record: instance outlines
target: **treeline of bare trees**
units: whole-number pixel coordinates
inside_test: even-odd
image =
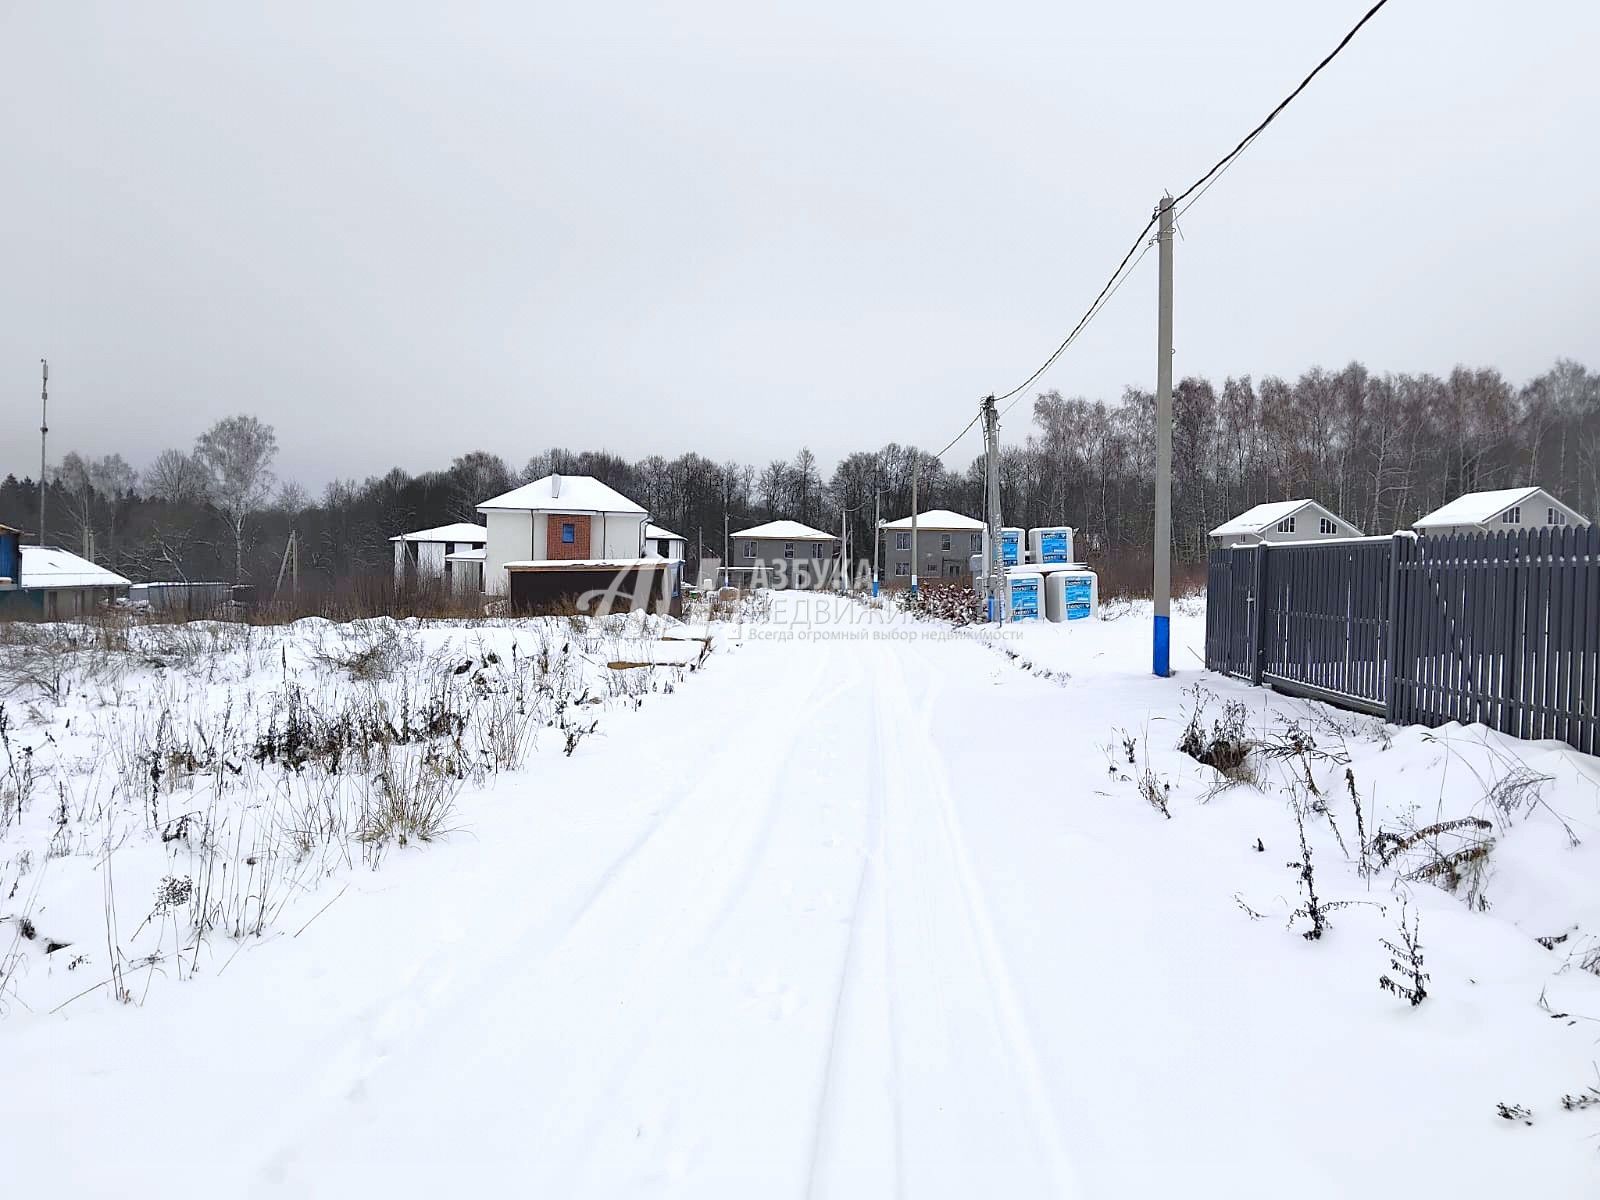
[[[910,512],[912,474],[920,464],[919,505],[982,515],[982,458],[956,471],[918,448],[894,444],[849,454],[826,477],[810,450],[760,466],[687,454],[631,460],[603,451],[545,450],[518,467],[488,450],[462,454],[443,470],[334,481],[317,498],[273,476],[274,430],[251,417],[234,417],[205,432],[190,450],[168,449],[139,474],[116,454],[96,460],[69,453],[50,476],[47,537],[137,579],[273,580],[292,529],[296,533],[302,575],[334,580],[389,571],[389,537],[398,532],[476,517],[475,503],[550,472],[593,475],[649,508],[655,521],[687,537],[691,555],[721,556],[724,530],[782,516],[836,532],[844,520],[860,558],[870,556],[875,513],[892,520]],[[1564,359],[1521,388],[1495,370],[1458,368],[1448,376],[1373,374],[1357,362],[1335,372],[1314,368],[1293,381],[1275,378],[1182,379],[1174,395],[1174,543],[1181,561],[1203,558],[1207,530],[1254,503],[1297,497],[1316,498],[1371,534],[1399,528],[1464,491],[1539,483],[1590,516],[1600,512],[1600,375]],[[1106,558],[1149,552],[1155,441],[1153,396],[1130,388],[1114,402],[1040,394],[1029,413],[1020,405],[1002,423],[1002,503],[1005,522],[1026,527],[1063,521],[1076,527],[1085,553]],[[33,479],[0,481],[0,522],[36,530],[39,498]]]

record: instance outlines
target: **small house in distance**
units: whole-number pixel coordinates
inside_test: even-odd
[[[747,574],[757,583],[774,582],[794,588],[818,588],[826,586],[834,573],[838,540],[836,536],[792,520],[777,520],[731,533],[728,566]]]
[[[1304,542],[1325,539],[1363,536],[1361,530],[1317,502],[1308,498],[1258,504],[1209,532],[1214,544],[1221,546],[1245,546],[1266,543]]]
[[[0,590],[13,590],[19,585],[20,573],[20,542],[22,531],[6,525],[0,525]]]
[[[647,514],[643,507],[591,476],[564,476],[552,474],[476,505],[484,516],[487,533],[482,578],[485,593],[502,596],[509,594],[508,563],[617,562],[638,560],[642,555]]]
[[[644,545],[643,550],[646,555],[655,554],[670,560],[683,561],[686,556],[686,538],[653,524],[646,524],[644,531]]]
[[[390,539],[394,547],[394,580],[397,587],[414,586],[425,581],[441,579],[452,583],[460,553],[483,550],[487,540],[486,526],[468,523],[455,523],[398,535]]]
[[[44,546],[21,546],[20,531],[0,525],[0,615],[34,617],[52,621],[63,620],[93,612],[103,602],[127,595],[132,581],[60,548]]]
[[[949,510],[935,509],[918,514],[916,520],[916,552],[912,547],[912,518],[908,516],[882,525],[884,582],[891,586],[909,586],[914,561],[919,583],[942,579],[971,578],[971,558],[983,554],[985,524],[981,521]]]
[[[1442,536],[1451,534],[1560,528],[1565,526],[1588,527],[1590,521],[1540,487],[1531,486],[1467,493],[1419,519],[1412,527],[1420,534]]]

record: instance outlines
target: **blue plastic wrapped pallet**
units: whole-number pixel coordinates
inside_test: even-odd
[[[1024,551],[1026,533],[1021,527],[1002,527],[1000,531],[1002,560],[1002,565],[1007,568],[1021,566],[1026,561]]]
[[[1096,573],[1087,569],[1053,571],[1043,577],[1044,606],[1046,618],[1053,622],[1069,622],[1096,618],[1098,607],[1098,581]]]
[[[1073,563],[1074,533],[1073,527],[1055,526],[1051,527],[1035,527],[1028,531],[1028,546],[1034,564]]]
[[[1044,616],[1044,576],[1034,571],[1014,570],[1007,573],[1007,581],[1010,597],[1010,619],[1014,621],[1039,620]]]

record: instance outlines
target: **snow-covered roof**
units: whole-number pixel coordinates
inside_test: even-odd
[[[485,560],[486,552],[484,548],[456,551],[445,555],[445,561],[476,561],[481,562]]]
[[[487,540],[487,531],[485,526],[462,522],[403,534],[392,537],[390,541],[421,542],[483,542]]]
[[[653,524],[646,524],[644,531],[644,537],[652,539],[664,539],[686,541],[683,536],[675,533]]]
[[[509,510],[587,513],[620,513],[644,515],[646,510],[609,486],[590,476],[579,475],[565,476],[553,474],[478,504],[477,510]]]
[[[1446,526],[1475,525],[1489,522],[1511,507],[1529,502],[1538,496],[1543,498],[1538,502],[1559,508],[1571,519],[1586,521],[1581,515],[1537,486],[1482,491],[1465,494],[1414,522],[1413,528],[1422,529]]]
[[[949,510],[935,509],[917,514],[917,530],[978,532],[986,528],[983,522]],[[891,530],[910,530],[912,526],[912,518],[908,516],[885,524],[883,528]]]
[[[20,587],[24,589],[49,589],[83,587],[131,587],[131,581],[88,560],[59,548],[23,545],[21,549],[21,570]]]
[[[1314,506],[1331,517],[1336,517],[1333,513],[1313,500],[1305,499],[1296,499],[1256,505],[1227,522],[1211,530],[1209,536],[1218,537],[1260,533],[1275,526],[1281,521],[1299,512],[1309,506]],[[1350,524],[1341,520],[1341,524]]]
[[[815,541],[838,541],[836,536],[791,520],[776,520],[764,524],[733,532],[731,538],[796,541],[806,540]]]

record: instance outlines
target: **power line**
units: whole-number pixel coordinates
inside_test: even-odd
[[[1153,240],[1145,239],[1143,248],[1138,255],[1121,275],[1120,280],[1113,276],[1113,286],[1103,291],[1080,324],[1052,357],[1050,362],[1054,361],[1072,342],[1086,325],[1088,321],[1110,302],[1120,288],[1132,275],[1153,244]],[[1051,365],[1048,361],[1044,367],[1020,387],[1007,394],[1011,398],[1005,409],[1001,410],[999,415],[1003,418],[1022,398],[1022,393],[1035,378]],[[1140,233],[1142,238],[1148,231],[1148,225],[1145,230]],[[1128,263],[1125,257],[1124,264]]]
[[[936,459],[940,458],[959,441],[975,425],[982,414],[980,409],[961,431],[935,455]]]
[[[1353,39],[1358,32],[1387,4],[1388,0],[1377,0],[1339,42],[1267,116],[1214,165],[1174,199],[1174,207],[1188,199],[1185,212],[1243,152]],[[1078,322],[1042,365],[1014,388],[997,396],[997,400],[1011,400],[1031,386],[1056,362],[1120,285],[1123,274],[1142,244],[1148,249],[1146,237],[1157,222],[1158,214],[1153,214],[1141,229],[1117,267]]]
[[[1353,39],[1358,32],[1385,6],[1388,0],[1378,0],[1288,96],[1284,99],[1226,155],[1175,199],[1174,206],[1178,205],[1227,167],[1272,122]]]

